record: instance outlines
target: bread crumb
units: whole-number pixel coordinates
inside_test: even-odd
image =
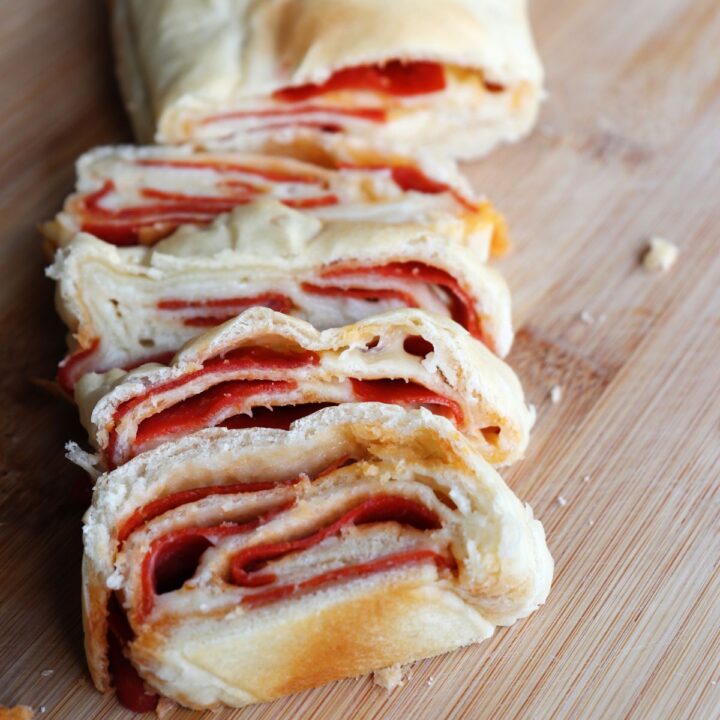
[[[162,720],[167,717],[180,707],[173,701],[165,697],[160,697],[155,710],[156,717]]]
[[[33,710],[28,706],[17,706],[11,708],[0,706],[0,720],[31,720],[34,716]]]
[[[647,270],[655,272],[665,272],[670,269],[675,262],[679,251],[677,246],[670,242],[660,237],[654,237],[650,239],[649,245],[643,257],[643,265]]]
[[[54,670],[49,668],[44,670],[39,674],[44,678],[49,677],[53,675],[54,674]]]
[[[583,482],[588,483],[591,481],[591,476],[589,475],[585,475],[583,478]]]
[[[568,502],[567,500],[564,496],[560,495],[557,498],[557,500],[558,504],[562,507],[566,506]]]
[[[551,388],[550,393],[550,398],[553,404],[557,404],[561,401],[563,394],[562,386],[556,385]]]
[[[427,680],[426,683],[428,687],[432,687],[435,682],[435,680],[434,676],[430,676]]]
[[[595,525],[594,524],[594,519],[593,521],[592,519],[588,521],[588,525],[591,526]]]
[[[373,682],[380,687],[388,691],[392,691],[398,687],[402,687],[404,683],[403,676],[403,670],[401,664],[397,664],[373,672]]]
[[[595,317],[587,310],[583,310],[580,314],[580,321],[586,324],[591,324],[595,323]]]

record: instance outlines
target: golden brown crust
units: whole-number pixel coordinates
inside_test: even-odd
[[[343,678],[367,674],[376,669],[399,662],[405,663],[445,653],[490,637],[495,628],[450,593],[436,587],[429,587],[422,577],[410,578],[352,594],[337,603],[318,604],[308,613],[267,623],[254,632],[234,637],[232,619],[223,619],[226,634],[209,629],[202,642],[179,644],[189,666],[197,666],[201,671],[212,667],[225,687],[242,687],[241,694],[225,689],[222,701],[231,705],[268,701]],[[132,646],[133,659],[157,688],[172,694],[182,704],[199,708],[203,707],[183,692],[183,685],[165,680],[152,672],[158,663],[159,637],[141,637]],[[233,651],[238,643],[243,644],[243,653]],[[278,615],[286,614],[278,608]]]
[[[273,633],[277,656],[284,658],[284,667],[271,666],[260,676],[257,690],[262,690],[271,699],[326,683],[336,678],[366,674],[376,668],[397,662],[400,655],[404,661],[433,656],[485,638],[489,629],[482,622],[472,625],[464,608],[445,606],[418,582],[411,580],[391,588],[383,587],[329,610],[309,623],[304,620],[287,633],[296,641],[291,643]],[[391,638],[403,635],[403,648]]]

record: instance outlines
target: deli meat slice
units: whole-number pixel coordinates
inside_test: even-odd
[[[319,220],[268,198],[236,209],[204,228],[186,227],[152,247],[119,248],[83,233],[57,252],[48,274],[57,281],[57,308],[72,332],[69,357],[60,366],[59,379],[69,393],[83,373],[129,368],[150,360],[167,362],[187,341],[256,305],[305,319],[320,329],[342,326],[388,310],[405,307],[419,308],[453,319],[500,356],[507,354],[513,339],[509,290],[499,272],[481,263],[482,254],[459,224],[448,224],[440,234],[418,221],[390,224],[367,221]]]
[[[492,464],[507,464],[521,457],[527,444],[533,416],[524,401],[521,385],[510,367],[453,321],[415,309],[395,310],[342,328],[319,331],[306,322],[265,308],[254,308],[189,343],[167,367],[152,363],[129,372],[119,371],[85,375],[77,385],[75,395],[92,443],[99,449],[106,467],[118,466],[144,451],[207,427],[288,427],[299,418],[329,405],[369,401],[424,408],[444,417],[469,436],[478,449]]]
[[[220,704],[242,707],[338,679],[439,654],[488,638],[496,626],[509,625],[533,612],[547,597],[554,568],[541,525],[449,421],[421,411],[371,403],[327,408],[296,423],[291,430],[210,428],[144,454],[98,480],[84,527],[83,606],[87,659],[95,685],[103,692],[114,686],[122,704],[137,711],[153,710],[161,695],[198,710]]]

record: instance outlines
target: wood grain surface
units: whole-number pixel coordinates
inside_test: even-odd
[[[549,602],[539,613],[480,646],[412,666],[405,687],[388,694],[365,678],[337,683],[274,703],[219,715],[243,720],[373,718],[426,720],[438,718],[719,718],[720,706],[720,10],[716,0],[532,0],[532,15],[551,90],[537,130],[528,141],[499,151],[469,170],[475,186],[489,193],[509,218],[516,242],[512,256],[501,263],[513,290],[518,337],[511,358],[539,415],[528,457],[504,475],[544,522],[558,569]],[[54,212],[72,186],[74,157],[95,144],[130,140],[113,77],[103,4],[95,0],[3,0],[0,9],[0,155],[1,281],[0,406],[0,704],[28,703],[49,719],[131,718],[113,699],[94,692],[84,666],[79,603],[80,508],[71,491],[78,474],[63,458],[63,442],[83,436],[71,407],[49,397],[31,379],[50,376],[63,348],[63,330],[55,315],[34,225]],[[646,238],[658,233],[680,245],[679,261],[667,275],[648,274],[637,263]],[[557,383],[564,391],[559,404],[549,401],[549,389]],[[199,717],[178,709],[170,718]],[[579,319],[583,310],[593,314],[594,324]]]

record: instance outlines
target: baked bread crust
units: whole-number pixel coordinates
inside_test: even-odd
[[[238,706],[267,700],[322,683],[437,654],[489,637],[496,625],[508,625],[536,610],[549,593],[553,567],[541,525],[451,423],[424,410],[406,411],[398,407],[369,403],[330,407],[296,423],[290,431],[209,429],[147,452],[97,481],[92,505],[84,518],[83,611],[89,667],[98,690],[107,690],[111,683],[107,668],[107,602],[113,590],[120,598],[135,636],[125,653],[152,688],[185,705],[199,709],[221,703]],[[243,590],[211,579],[240,547],[300,535],[326,513],[332,514],[378,492],[420,501],[443,521],[441,529],[421,532],[389,524],[369,528],[382,540],[381,556],[394,541],[450,551],[457,569],[448,573],[425,563],[360,577],[261,607],[248,608],[241,603]],[[151,540],[171,528],[188,528],[238,516],[244,506],[272,503],[273,492],[296,503],[236,545],[213,548],[203,558],[194,579],[175,592],[159,596],[149,616],[140,612],[138,568]],[[279,483],[305,472],[305,481],[256,493],[214,496],[170,510],[119,540],[118,531],[139,508],[168,495],[193,488],[269,480]],[[362,533],[356,530],[343,536],[345,558],[361,552]],[[348,455],[359,461],[310,480],[316,472]],[[330,557],[318,545],[309,561],[314,572]]]
[[[306,322],[259,306],[190,341],[176,356],[169,367],[150,364],[128,372],[117,370],[102,374],[86,374],[77,384],[74,395],[91,441],[111,465],[118,465],[143,449],[134,444],[142,421],[224,382],[237,380],[288,381],[292,386],[279,392],[261,389],[249,400],[227,406],[227,415],[215,416],[214,425],[258,407],[354,402],[361,398],[353,381],[393,380],[409,383],[433,394],[438,402],[457,409],[456,421],[490,463],[504,465],[523,457],[534,417],[525,403],[521,384],[511,368],[452,320],[414,309],[402,309],[374,316],[345,327],[319,331]],[[206,370],[230,353],[245,348],[261,348],[293,353],[314,353],[314,361],[291,368],[258,367]],[[421,337],[426,350],[419,354],[406,347],[407,339]],[[393,403],[392,391],[381,388]],[[120,407],[133,409],[121,415]],[[433,404],[433,399],[418,401]]]
[[[114,35],[119,74],[128,108],[140,140],[167,143],[191,142],[204,146],[227,143],[243,149],[280,145],[323,144],[347,155],[363,147],[401,152],[413,147],[466,159],[479,156],[501,141],[513,141],[527,132],[536,119],[544,74],[529,29],[525,0],[344,0],[237,0],[199,5],[193,0],[153,3],[142,0],[115,0],[113,13]],[[339,69],[397,61],[435,61],[457,70],[448,88],[430,100],[411,98],[392,104],[395,114],[384,123],[360,122],[334,136],[314,128],[283,127],[275,132],[235,132],[229,140],[207,131],[208,117],[249,108],[283,88],[324,81]],[[409,116],[397,118],[397,108],[411,110]],[[502,91],[489,91],[483,80]],[[473,111],[460,112],[472,101]]]

